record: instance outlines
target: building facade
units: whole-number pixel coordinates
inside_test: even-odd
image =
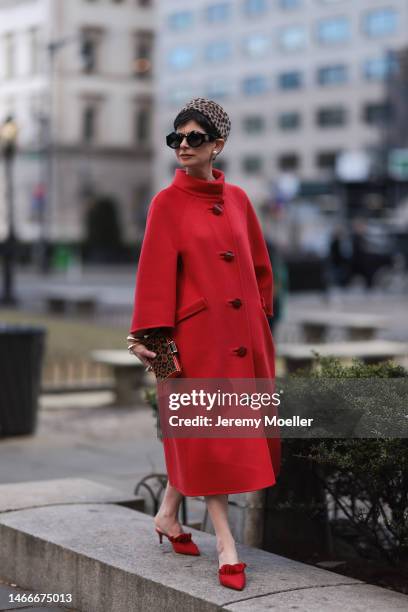
[[[92,195],[108,195],[115,199],[125,242],[131,243],[142,234],[144,213],[151,194],[152,166],[152,127],[154,70],[152,52],[154,41],[154,15],[151,0],[0,0],[0,121],[12,114],[19,128],[18,151],[15,166],[15,212],[17,236],[22,241],[35,242],[43,231],[50,241],[74,241],[82,239],[85,229],[84,220]],[[1,190],[0,211],[0,240],[7,232],[3,189]]]
[[[256,200],[268,197],[271,182],[288,173],[304,181],[327,181],[333,174],[338,153],[346,151],[364,151],[375,156],[382,145],[384,127],[390,118],[391,111],[385,95],[387,78],[396,68],[396,53],[408,41],[408,3],[404,0],[206,0],[168,2],[160,0],[158,10],[158,36],[156,54],[159,87],[157,93],[158,115],[156,141],[173,129],[173,121],[178,109],[190,98],[203,95],[219,101],[230,115],[232,123],[231,135],[219,160],[229,181],[240,183]],[[169,180],[174,168],[174,154],[164,146],[159,148],[156,160],[156,188]]]

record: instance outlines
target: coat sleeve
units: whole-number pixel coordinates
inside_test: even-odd
[[[248,232],[252,256],[262,305],[267,316],[273,316],[273,274],[271,262],[261,226],[251,201],[247,198],[247,214]]]
[[[171,327],[175,326],[176,291],[178,252],[175,244],[174,225],[170,217],[169,202],[164,199],[159,199],[156,194],[149,206],[144,237],[142,244],[136,276],[133,313],[129,333],[135,333],[147,329],[158,327]]]

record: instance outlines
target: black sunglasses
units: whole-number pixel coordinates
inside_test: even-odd
[[[188,145],[194,148],[198,147],[205,142],[211,142],[218,138],[214,135],[200,132],[192,130],[187,134],[185,134],[174,132],[171,133],[166,136],[166,142],[168,146],[174,149],[179,148],[184,138],[186,138]]]

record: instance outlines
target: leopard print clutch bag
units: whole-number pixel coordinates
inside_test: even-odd
[[[178,350],[174,340],[160,329],[158,329],[141,339],[146,348],[156,353],[156,357],[149,360],[151,367],[154,372],[156,379],[161,381],[181,375],[182,368],[178,357],[177,356]]]

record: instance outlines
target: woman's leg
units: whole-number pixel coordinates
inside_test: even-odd
[[[183,495],[167,481],[167,484],[160,508],[154,519],[155,526],[170,536],[177,536],[183,531],[178,520],[179,507],[183,497]]]
[[[222,494],[220,495],[211,495],[205,497],[208,510],[216,535],[216,540],[217,550],[219,557],[219,567],[224,564],[233,564],[239,562],[234,539],[232,535],[228,521],[228,494]]]

